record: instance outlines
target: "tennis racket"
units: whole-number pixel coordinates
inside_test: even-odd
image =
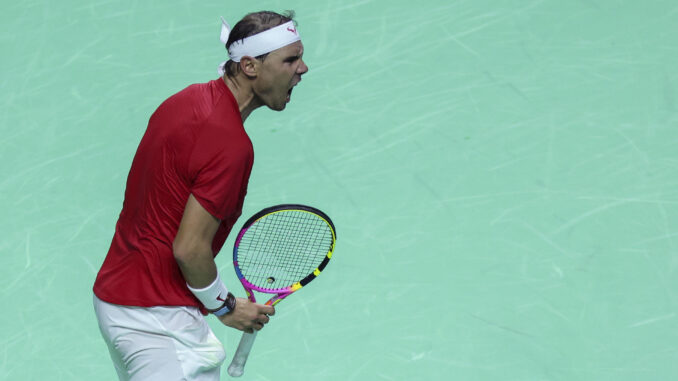
[[[292,204],[286,204],[267,208],[257,213],[245,222],[238,235],[234,245],[233,258],[235,271],[245,290],[250,301],[256,302],[253,291],[274,295],[264,304],[275,305],[292,293],[297,291],[316,278],[329,262],[335,246],[336,234],[334,226],[329,217],[319,210],[308,206]],[[233,377],[240,377],[244,372],[244,367],[257,334],[256,330],[252,334],[244,332],[227,373]]]

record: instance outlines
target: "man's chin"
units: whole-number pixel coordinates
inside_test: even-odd
[[[280,105],[268,105],[268,108],[275,111],[281,111],[285,109],[286,107],[286,103],[284,103]]]

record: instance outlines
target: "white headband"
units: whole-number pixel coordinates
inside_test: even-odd
[[[300,40],[300,37],[292,20],[283,24],[237,41],[233,42],[228,50],[230,60],[236,62],[240,62],[241,58],[245,56],[256,57],[271,52]],[[226,45],[231,30],[230,25],[221,17],[222,25],[220,37],[222,44]],[[224,66],[226,60],[219,65],[218,71],[220,76],[224,76]]]

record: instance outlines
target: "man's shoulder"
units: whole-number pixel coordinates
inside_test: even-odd
[[[211,90],[210,81],[205,83],[197,83],[189,85],[183,89],[174,94],[169,97],[165,103],[183,103],[192,104],[198,102],[203,102],[209,98],[213,93]]]
[[[169,97],[159,106],[155,113],[161,115],[163,120],[168,118],[177,121],[181,120],[182,124],[187,122],[200,123],[209,123],[209,120],[213,118],[215,113],[219,114],[218,118],[223,119],[225,115],[239,116],[239,110],[229,94],[225,84],[219,83],[220,79],[202,83],[196,83],[190,85]]]

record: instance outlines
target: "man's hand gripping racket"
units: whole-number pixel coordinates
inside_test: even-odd
[[[300,289],[318,276],[328,263],[333,253],[336,237],[334,225],[328,216],[319,210],[308,206],[287,204],[264,209],[247,220],[239,233],[234,246],[233,257],[235,271],[251,301],[256,302],[253,291],[274,294],[265,304],[275,305],[290,294]],[[244,333],[228,370],[228,374],[235,378],[242,375],[257,332]]]

